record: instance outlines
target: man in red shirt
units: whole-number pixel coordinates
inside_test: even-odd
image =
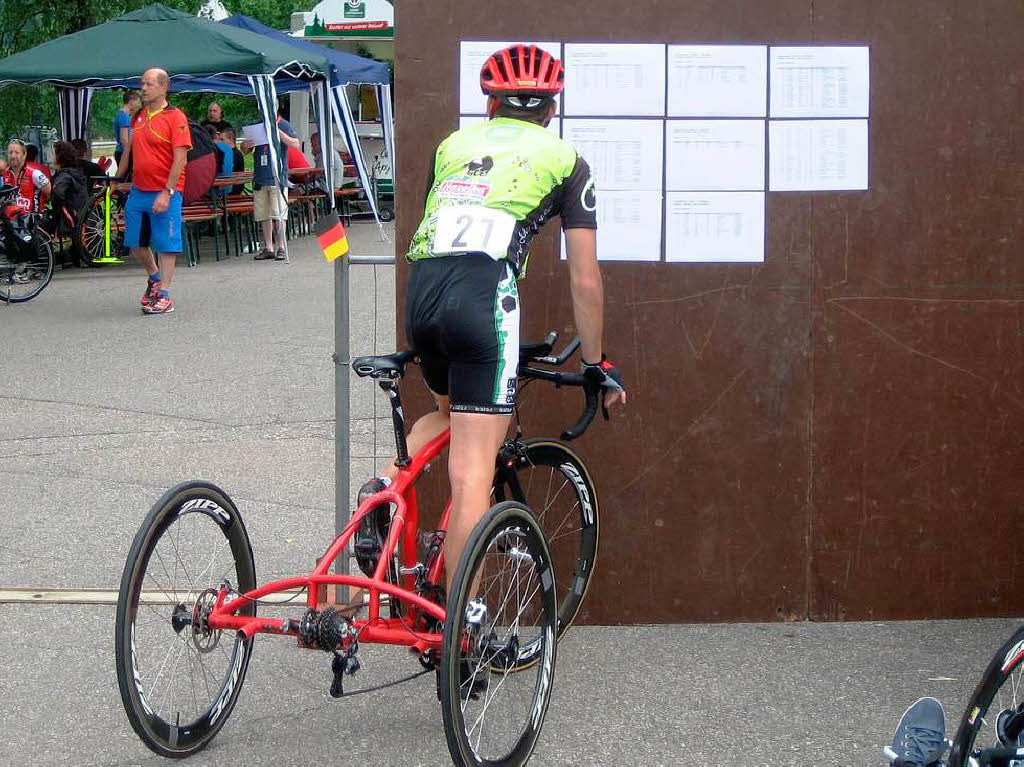
[[[142,107],[132,119],[131,143],[121,157],[117,175],[122,178],[131,162],[133,184],[125,209],[125,243],[146,269],[149,276],[146,290],[141,301],[142,311],[146,314],[162,314],[174,311],[174,305],[169,296],[169,290],[174,274],[176,255],[182,251],[182,196],[185,186],[184,170],[191,141],[187,118],[182,111],[169,105],[166,98],[169,76],[163,69],[149,69],[141,77]]]
[[[27,212],[37,212],[42,210],[46,198],[50,195],[51,189],[49,178],[41,169],[27,162],[26,143],[18,139],[13,139],[8,146],[8,167],[3,173],[2,178],[3,186],[17,186],[19,190],[17,205]]]

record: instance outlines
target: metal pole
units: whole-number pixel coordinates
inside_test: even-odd
[[[335,413],[336,427],[335,450],[335,536],[339,535],[347,524],[350,516],[350,384],[349,365],[350,361],[349,273],[349,257],[346,255],[334,261],[335,351]],[[345,551],[335,562],[335,572],[339,574],[349,574],[349,556]]]

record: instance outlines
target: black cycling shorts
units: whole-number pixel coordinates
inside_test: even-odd
[[[405,304],[406,335],[421,364],[426,383],[435,394],[450,396],[451,411],[499,414],[510,414],[514,410],[519,356],[519,298],[516,279],[509,262],[478,254],[460,254],[412,261]]]

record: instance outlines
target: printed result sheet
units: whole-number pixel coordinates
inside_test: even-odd
[[[765,120],[668,120],[666,130],[666,190],[671,191],[704,190],[740,190],[763,191],[765,182]]]
[[[598,191],[626,190],[641,191],[662,191],[663,145],[662,120],[592,119],[565,119],[563,121],[563,139],[575,147],[589,164]]]
[[[484,61],[494,52],[520,41],[460,41],[460,70],[459,113],[467,115],[485,115],[487,98],[482,92],[480,86],[480,74]],[[536,45],[556,57],[561,57],[561,44],[557,42],[545,42],[521,41]],[[559,105],[560,100],[555,101]]]
[[[822,47],[772,47],[770,70],[770,117],[777,118],[848,117],[869,117],[869,49],[865,47]]]
[[[663,116],[665,103],[665,46],[661,44],[643,44],[618,43],[614,44],[565,44],[565,69],[564,114],[578,116]]]
[[[666,261],[671,262],[763,262],[765,242],[765,194],[761,192],[669,192],[666,196]]]
[[[765,117],[767,108],[767,46],[758,45],[727,46],[723,45],[668,45],[668,117]]]
[[[866,190],[868,186],[868,120],[818,120],[796,121],[771,121],[769,129],[769,190],[774,191],[821,191]]]
[[[597,253],[599,261],[619,261],[656,262],[661,260],[661,236],[662,196],[660,192],[642,191],[605,191],[597,194]],[[562,258],[566,259],[567,251],[563,231],[562,238]]]

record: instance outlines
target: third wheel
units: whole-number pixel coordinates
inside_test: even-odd
[[[508,442],[499,457],[502,464],[495,481],[495,502],[515,500],[528,506],[544,533],[551,553],[556,578],[558,609],[558,636],[562,636],[576,617],[587,591],[594,570],[599,538],[599,516],[597,499],[592,480],[582,460],[566,445],[552,440],[531,440],[518,443]],[[509,472],[509,461],[515,471]]]

